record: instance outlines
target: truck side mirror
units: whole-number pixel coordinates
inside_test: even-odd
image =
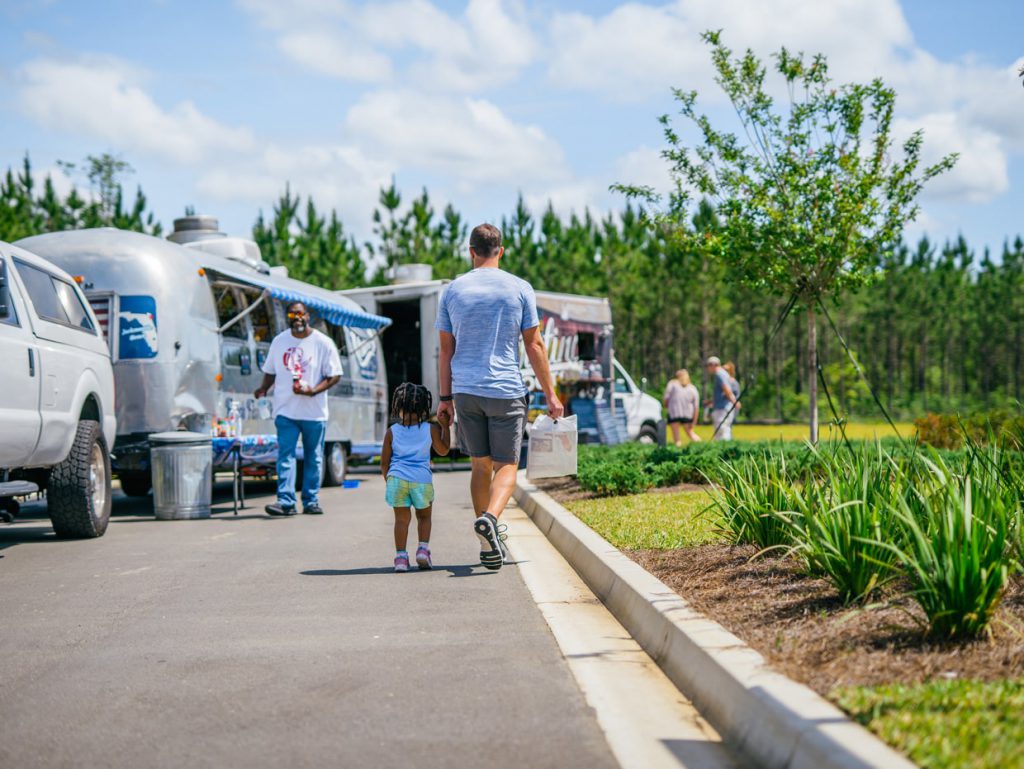
[[[9,286],[7,274],[7,263],[4,259],[0,258],[0,319],[5,319],[11,315]]]

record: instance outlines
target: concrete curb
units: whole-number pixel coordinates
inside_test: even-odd
[[[666,585],[628,558],[549,496],[530,483],[521,470],[517,480],[515,500],[614,615],[715,728],[732,748],[761,769],[914,769],[914,765],[811,690],[772,670],[762,656],[715,622],[698,613]]]

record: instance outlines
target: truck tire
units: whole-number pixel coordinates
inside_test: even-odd
[[[347,458],[344,445],[338,441],[326,444],[324,456],[324,472],[323,487],[334,487],[342,485],[347,473]]]
[[[118,475],[122,492],[127,496],[132,497],[144,497],[148,495],[152,487],[152,477],[150,472],[125,472]]]
[[[658,430],[656,426],[648,423],[642,425],[637,437],[637,442],[644,444],[653,444],[658,443]]]
[[[109,453],[98,422],[91,420],[81,420],[78,425],[73,445],[68,457],[52,468],[48,488],[48,509],[55,533],[61,538],[95,538],[103,535],[107,528],[111,510],[111,478]]]

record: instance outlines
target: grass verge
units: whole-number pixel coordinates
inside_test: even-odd
[[[804,424],[761,425],[740,423],[733,426],[733,439],[739,441],[806,441],[808,437],[808,426]],[[855,422],[845,425],[848,440],[871,440],[894,437],[896,434],[888,423]],[[896,422],[899,437],[913,438],[917,430],[913,423]],[[839,429],[829,425],[822,425],[820,440],[841,440]],[[695,432],[704,440],[710,440],[715,430],[711,425],[698,425]],[[686,435],[682,434],[684,444],[688,442]],[[671,444],[671,434],[669,430],[668,439]]]
[[[926,769],[981,769],[985,767],[1024,767],[1024,720],[1020,715],[1024,707],[1024,680],[983,682],[969,680],[930,681],[923,684],[844,688],[834,690],[831,697],[855,719]]]
[[[722,541],[705,511],[710,501],[709,494],[700,491],[650,493],[570,501],[564,503],[568,509],[617,548],[630,550],[673,549]]]

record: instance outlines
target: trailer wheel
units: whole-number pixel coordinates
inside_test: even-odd
[[[653,444],[658,442],[658,431],[656,426],[648,423],[645,423],[640,430],[637,437],[637,441],[642,444]]]
[[[347,458],[344,445],[338,441],[326,444],[324,456],[324,472],[323,487],[341,486],[347,474]]]
[[[95,538],[103,535],[107,528],[111,510],[111,479],[109,454],[99,423],[92,420],[80,420],[69,456],[52,468],[48,488],[48,510],[55,532],[59,537],[74,538]]]
[[[126,496],[133,497],[144,497],[148,495],[152,487],[152,477],[150,472],[125,472],[118,475],[122,491]]]

